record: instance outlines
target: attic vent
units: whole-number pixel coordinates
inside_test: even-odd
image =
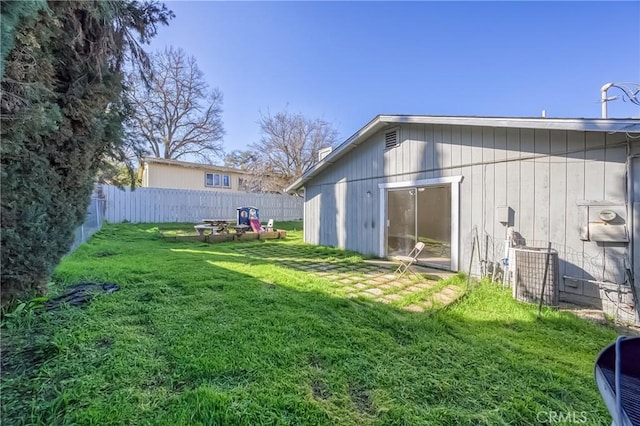
[[[395,147],[398,146],[398,128],[393,130],[385,133],[385,149],[390,149]]]

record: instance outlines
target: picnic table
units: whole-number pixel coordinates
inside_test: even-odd
[[[228,233],[228,229],[229,225],[234,222],[229,220],[213,219],[204,219],[201,221],[211,226],[216,228],[216,232],[221,233],[223,232]]]
[[[202,222],[204,223],[195,225],[194,228],[198,233],[200,235],[204,235],[204,230],[209,230],[213,233],[229,233],[228,229],[229,225],[233,221],[218,219],[203,219]]]
[[[231,220],[217,219],[202,219],[203,224],[199,224],[194,226],[199,235],[204,235],[204,230],[211,230],[212,233],[229,233],[229,230],[235,222]],[[233,226],[237,234],[242,234],[251,228],[246,225],[239,225],[237,226]]]

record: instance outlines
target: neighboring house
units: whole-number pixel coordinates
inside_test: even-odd
[[[149,157],[145,157],[139,172],[143,187],[201,190],[230,191],[234,192],[245,191],[243,180],[249,176],[245,171],[220,166]]]
[[[470,264],[474,229],[478,229],[480,254],[488,261],[500,261],[504,258],[507,232],[514,237],[508,243],[545,248],[550,241],[558,251],[559,269],[557,273],[560,299],[602,307],[608,313],[630,321],[638,321],[633,282],[640,286],[640,126],[638,119],[565,119],[378,115],[289,187],[288,191],[304,189],[304,240],[309,243],[334,246],[383,257],[406,255],[418,239],[428,244],[420,259],[425,264],[456,271],[478,270],[478,260]]]

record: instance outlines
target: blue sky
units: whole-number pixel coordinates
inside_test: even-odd
[[[600,117],[600,87],[607,82],[640,82],[640,2],[245,2],[167,1],[167,5],[177,15],[169,26],[161,28],[149,50],[159,50],[168,45],[180,47],[195,58],[211,86],[219,88],[224,94],[225,150],[242,149],[261,138],[258,120],[261,112],[286,110],[333,122],[343,141],[378,114],[478,115],[485,116],[540,116],[543,108],[549,117]],[[640,116],[640,107],[619,100],[609,103],[609,117]],[[623,94],[612,90],[609,95]]]

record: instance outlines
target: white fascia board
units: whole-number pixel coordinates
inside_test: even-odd
[[[447,116],[407,116],[381,115],[379,120],[388,122],[401,123],[451,125],[489,127],[528,128],[547,130],[603,131],[608,132],[624,131],[629,132],[640,132],[640,119],[613,119],[559,118],[517,118],[501,117]]]

